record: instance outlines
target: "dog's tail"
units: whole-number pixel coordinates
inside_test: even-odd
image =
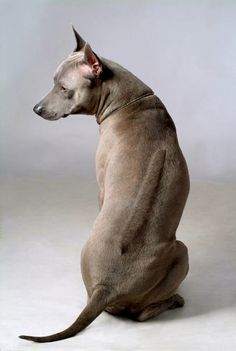
[[[97,316],[101,314],[108,305],[111,300],[111,295],[109,291],[104,287],[100,285],[94,292],[91,297],[87,305],[72,325],[63,331],[58,333],[47,336],[37,337],[39,336],[31,336],[23,335],[19,336],[19,338],[28,340],[40,343],[57,341],[75,336],[78,333],[88,326]]]

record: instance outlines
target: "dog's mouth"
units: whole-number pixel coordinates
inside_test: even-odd
[[[42,117],[44,118],[51,121],[55,121],[61,119],[61,118],[65,118],[70,114],[65,114],[61,116],[54,116],[49,118],[47,117]]]
[[[66,118],[69,114],[70,113],[66,113],[62,115],[59,115],[59,116],[55,113],[46,113],[44,110],[43,114],[41,111],[40,115],[37,111],[36,113],[41,117],[46,120],[51,121],[55,121],[60,119],[61,118]]]

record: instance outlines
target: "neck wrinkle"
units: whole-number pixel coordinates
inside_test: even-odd
[[[120,107],[115,108],[106,114],[103,115],[103,117],[99,122],[97,121],[99,125],[106,119],[112,115],[112,114],[132,105],[133,103],[138,102],[138,101],[147,97],[154,96],[154,93],[152,92],[148,93],[146,93],[128,102],[123,105],[119,106]]]
[[[100,92],[101,93],[96,114],[95,114],[97,123],[100,125],[106,118],[116,111],[127,106],[132,103],[141,98],[150,95],[154,95],[154,92],[144,83],[130,72],[121,66],[107,59],[103,59],[103,61],[109,70],[112,74],[112,78],[103,81]]]
[[[110,96],[110,89],[103,84],[101,91],[100,99],[99,100],[97,111],[95,115],[97,123],[99,124],[101,123],[100,120],[102,116],[110,105],[110,101],[108,101]]]

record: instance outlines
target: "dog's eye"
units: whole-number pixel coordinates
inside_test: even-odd
[[[67,89],[63,86],[60,87],[61,91],[66,91]]]
[[[71,99],[73,97],[74,93],[74,91],[73,90],[69,90],[67,95],[68,99]]]

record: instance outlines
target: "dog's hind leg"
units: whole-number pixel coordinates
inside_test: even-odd
[[[185,277],[188,271],[188,256],[187,249],[183,243],[177,240],[176,245],[176,256],[173,263],[168,272],[166,276],[144,299],[142,308],[131,307],[125,311],[126,316],[132,319],[140,321],[144,321],[157,316],[161,313],[167,310],[176,308],[184,306],[184,299],[179,295],[175,293],[180,284]]]
[[[140,321],[144,321],[155,317],[167,310],[176,308],[181,307],[184,305],[184,300],[180,295],[176,294],[164,301],[155,304],[155,303],[148,306],[142,311],[139,315],[133,316],[135,320]]]

